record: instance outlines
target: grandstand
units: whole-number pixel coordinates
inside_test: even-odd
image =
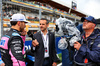
[[[3,24],[4,32],[3,34],[7,32],[9,30],[10,26],[10,21],[9,23],[10,17],[13,15],[11,14],[18,13],[23,13],[26,17],[27,20],[31,22],[30,23],[26,25],[26,29],[27,31],[29,30],[33,30],[31,31],[35,32],[39,30],[38,26],[39,28],[39,20],[42,18],[47,18],[49,20],[50,24],[49,28],[50,27],[49,31],[50,30],[53,30],[54,32],[55,26],[55,20],[60,17],[64,17],[71,20],[75,22],[75,21],[79,21],[81,17],[86,16],[87,16],[87,15],[77,10],[72,9],[69,7],[58,2],[54,0],[3,0],[3,4],[2,8],[3,12]],[[70,14],[69,12],[70,9]]]

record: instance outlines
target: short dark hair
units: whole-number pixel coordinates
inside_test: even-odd
[[[49,24],[49,22],[46,18],[42,18],[39,20],[46,20],[46,24]]]
[[[11,26],[15,26],[16,25],[18,21],[10,21]]]

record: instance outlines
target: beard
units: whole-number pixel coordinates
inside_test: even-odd
[[[20,26],[20,31],[21,33],[24,29],[25,28],[21,28]]]

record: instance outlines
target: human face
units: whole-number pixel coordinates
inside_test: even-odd
[[[46,23],[48,22],[45,20],[40,20],[40,25],[39,26],[41,30],[42,31],[46,31],[48,26],[50,25]]]
[[[84,20],[83,23],[83,28],[84,30],[93,29],[95,26],[96,25],[92,22],[87,20]]]
[[[26,26],[25,23],[26,22],[20,22],[20,31],[22,32]]]

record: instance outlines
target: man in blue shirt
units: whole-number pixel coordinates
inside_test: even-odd
[[[100,66],[99,64],[100,62],[100,34],[99,29],[95,29],[96,23],[96,21],[94,17],[90,16],[88,17],[82,17],[81,20],[83,23],[83,27],[84,33],[82,35],[81,43],[77,42],[74,43],[74,47],[76,50],[76,52],[74,56],[75,63],[79,66],[86,66],[84,65],[89,66]]]

